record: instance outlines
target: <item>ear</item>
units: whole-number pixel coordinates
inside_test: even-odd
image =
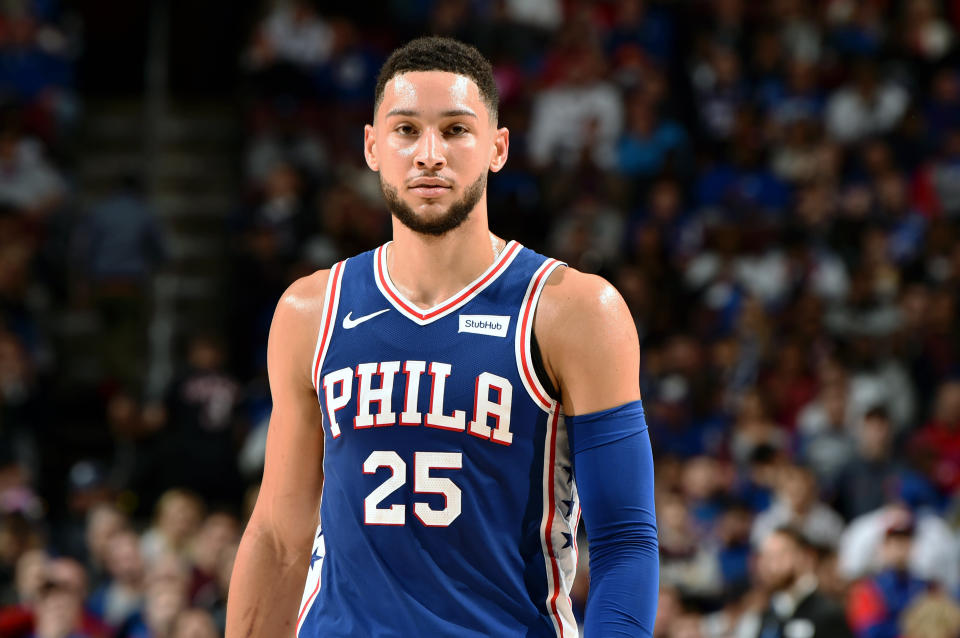
[[[379,166],[376,153],[375,131],[372,125],[367,124],[364,128],[364,156],[367,164],[370,169],[375,172],[379,171]]]
[[[507,160],[509,147],[509,130],[505,127],[501,127],[495,133],[493,143],[494,151],[490,161],[489,168],[490,172],[497,172],[503,168]]]

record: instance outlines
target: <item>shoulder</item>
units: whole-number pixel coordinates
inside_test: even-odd
[[[285,330],[306,330],[319,325],[322,314],[325,294],[331,270],[319,270],[311,274],[300,278],[291,283],[281,296],[278,302],[274,316],[274,326],[281,325]]]
[[[545,285],[537,307],[534,327],[548,373],[560,388],[566,413],[575,414],[608,408],[639,397],[639,345],[635,323],[623,298],[611,284],[599,276],[583,273],[568,267],[559,267],[551,274]]]
[[[309,362],[305,361],[313,355],[315,343],[323,314],[325,293],[330,274],[330,270],[320,270],[300,278],[291,283],[281,296],[277,304],[271,327],[268,348],[268,365],[272,366],[292,364],[298,369],[309,369]]]
[[[284,311],[295,316],[303,316],[312,315],[322,308],[327,285],[330,273],[330,269],[323,269],[298,279],[289,285],[282,295],[278,304],[278,311]]]
[[[538,313],[542,313],[547,320],[563,318],[568,321],[583,322],[603,322],[608,320],[629,319],[629,314],[625,303],[617,290],[608,282],[600,276],[584,273],[567,266],[560,266],[552,273],[545,284],[538,307]]]
[[[588,342],[592,346],[623,346],[633,349],[638,349],[636,328],[628,307],[619,292],[611,284],[601,277],[581,272],[569,267],[559,267],[551,274],[545,285],[538,304],[535,325],[537,337],[545,346],[552,343],[551,352],[570,349]]]

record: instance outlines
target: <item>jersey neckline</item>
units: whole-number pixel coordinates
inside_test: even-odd
[[[391,242],[382,245],[376,249],[373,260],[374,278],[378,288],[391,305],[402,314],[419,325],[426,325],[451,313],[463,306],[499,277],[506,269],[520,251],[521,245],[512,239],[505,246],[493,263],[478,277],[449,298],[426,310],[421,309],[404,297],[395,286],[390,278],[386,262],[387,247]]]

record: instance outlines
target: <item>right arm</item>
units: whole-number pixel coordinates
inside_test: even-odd
[[[322,312],[323,298],[329,271],[319,271],[292,284],[283,295],[274,314],[268,344],[268,368],[273,406],[269,425],[263,478],[256,505],[242,537],[230,583],[227,611],[226,638],[250,638],[292,636],[296,630],[298,608],[307,574],[314,533],[318,524],[322,482],[323,434],[321,409],[312,385],[312,361]]]

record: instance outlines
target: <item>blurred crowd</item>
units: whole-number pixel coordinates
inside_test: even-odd
[[[178,374],[161,396],[146,395],[142,375],[149,304],[138,294],[163,256],[163,233],[133,179],[81,215],[71,206],[70,131],[77,109],[68,71],[75,54],[55,1],[5,2],[0,17],[0,173],[0,606],[0,636],[203,638],[220,634],[232,555],[259,481],[270,403],[265,374],[265,341],[275,302],[293,279],[390,238],[377,179],[363,164],[361,126],[370,120],[375,74],[394,46],[423,33],[450,35],[474,44],[492,61],[501,95],[500,121],[511,130],[510,160],[488,185],[493,232],[610,279],[625,296],[641,336],[641,391],[656,461],[661,587],[656,638],[959,637],[960,627],[960,16],[956,0],[427,0],[383,3],[379,11],[296,0],[264,2],[239,59],[245,115],[244,189],[224,231],[231,238],[222,326],[190,336],[178,350]],[[100,367],[70,388],[57,373],[73,356],[51,315],[76,306],[87,307],[105,334]],[[573,602],[582,613],[589,583],[585,541]],[[77,420],[93,446],[70,433]]]

